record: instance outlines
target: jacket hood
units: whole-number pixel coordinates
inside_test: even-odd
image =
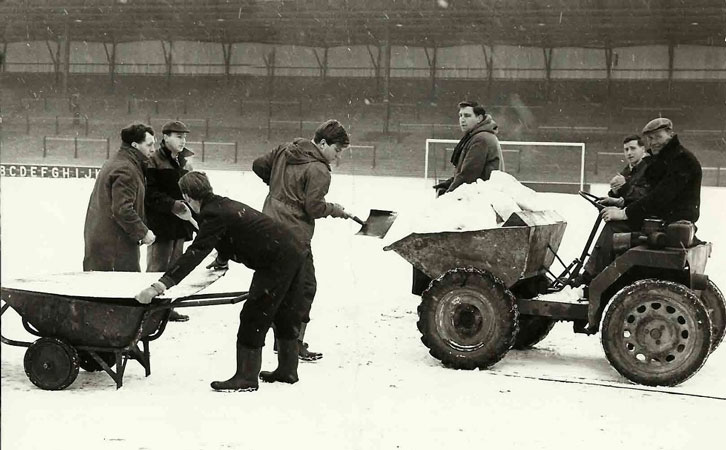
[[[288,146],[286,154],[286,163],[290,165],[298,165],[316,162],[323,162],[329,169],[330,166],[327,160],[323,156],[319,149],[309,139],[301,138],[297,138],[292,143],[293,145]]]
[[[481,132],[487,132],[491,133],[495,135],[498,133],[498,124],[494,120],[490,114],[485,114],[483,121],[478,124],[470,133],[472,135],[477,134]]]

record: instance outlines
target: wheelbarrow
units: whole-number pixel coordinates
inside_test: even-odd
[[[225,271],[204,271],[194,278],[170,289],[147,306],[139,303],[133,298],[133,292],[158,279],[159,273],[103,272],[86,272],[51,275],[43,278],[5,281],[1,294],[3,302],[0,312],[3,316],[10,306],[20,315],[23,326],[27,332],[39,338],[33,342],[14,340],[1,335],[2,343],[27,348],[24,358],[24,368],[27,376],[34,385],[45,390],[63,390],[74,382],[81,368],[88,371],[105,371],[116,383],[117,388],[121,388],[127,361],[133,359],[140,363],[148,377],[151,373],[150,342],[159,338],[164,332],[172,308],[239,303],[247,298],[247,292],[197,293],[223,275]]]

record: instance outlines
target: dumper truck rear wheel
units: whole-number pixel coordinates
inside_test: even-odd
[[[543,340],[547,336],[554,326],[556,321],[548,317],[519,314],[519,326],[515,341],[513,348],[519,350],[524,350],[532,347]]]
[[[705,307],[692,291],[683,285],[668,281],[648,279],[635,282],[616,293],[612,299],[603,320],[601,340],[605,353],[612,366],[623,376],[636,383],[654,386],[675,386],[688,379],[701,368],[709,354],[711,339],[711,324]]]
[[[711,353],[719,346],[723,339],[726,331],[726,301],[722,293],[719,289],[713,282],[709,280],[707,288],[702,291],[700,299],[705,306],[711,320],[712,327],[711,332]]]
[[[24,367],[26,374],[32,383],[43,390],[61,390],[73,383],[79,372],[79,360],[77,350],[63,341],[55,338],[44,337],[37,340],[27,349],[24,359]]]
[[[461,369],[488,368],[500,360],[513,345],[517,333],[518,315],[515,298],[502,282],[490,273],[469,268],[452,270],[432,282],[428,289],[422,295],[422,301],[418,309],[419,315],[418,327],[422,335],[421,340],[429,349],[432,356],[440,360],[446,367]]]

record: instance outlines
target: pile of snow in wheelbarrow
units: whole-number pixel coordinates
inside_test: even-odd
[[[386,237],[386,244],[394,242],[412,233],[431,233],[451,231],[460,232],[496,228],[505,223],[512,213],[523,211],[539,211],[556,210],[557,206],[552,200],[523,185],[513,176],[501,171],[493,171],[488,181],[479,180],[475,183],[461,185],[454,191],[433,199],[419,210],[409,212],[408,217],[404,214],[399,215],[399,219]],[[549,301],[562,301],[575,300],[582,297],[582,288],[572,289],[568,286],[560,292],[546,296]]]

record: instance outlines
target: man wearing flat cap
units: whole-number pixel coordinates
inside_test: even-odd
[[[582,281],[588,281],[598,274],[614,260],[612,237],[613,233],[624,232],[640,229],[645,218],[654,217],[662,219],[666,224],[682,220],[696,223],[699,217],[702,168],[694,154],[683,146],[674,131],[672,121],[666,118],[656,118],[647,123],[641,132],[652,154],[649,164],[644,174],[650,188],[645,195],[629,204],[625,208],[607,207],[600,212],[606,224],[586,265]]]
[[[147,272],[166,272],[182,254],[184,242],[192,239],[194,228],[193,223],[185,219],[191,216],[191,212],[183,200],[178,182],[181,177],[192,170],[191,164],[188,160],[194,153],[185,147],[187,134],[191,131],[182,121],[172,121],[163,125],[160,146],[152,153],[147,173],[147,186],[145,203],[148,225],[156,236],[156,241],[147,250]],[[172,311],[170,321],[186,321],[189,317]]]

